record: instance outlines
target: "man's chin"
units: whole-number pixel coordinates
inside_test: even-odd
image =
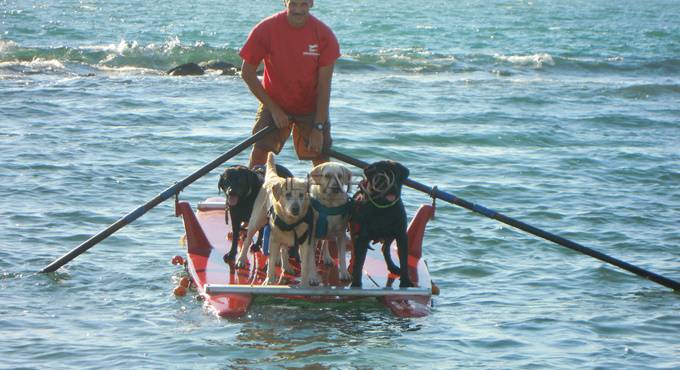
[[[293,14],[289,14],[289,18],[294,21],[297,22],[302,22],[306,19],[307,15],[306,13],[301,14],[291,13]]]

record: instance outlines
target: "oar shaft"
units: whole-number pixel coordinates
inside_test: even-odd
[[[465,200],[454,195],[425,185],[407,178],[403,184],[442,200],[462,207],[485,216],[499,221],[542,238],[549,240],[560,245],[590,256],[628,271],[679,292],[680,290],[680,283],[652,272],[607,255],[582,245],[510,217],[485,207]],[[368,163],[330,149],[327,152],[330,156],[363,169],[367,167]]]
[[[238,154],[259,140],[270,132],[276,129],[274,126],[268,126],[257,132],[250,137],[193,173],[174,185],[168,188],[146,203],[132,211],[112,224],[108,227],[76,247],[41,270],[41,273],[47,273],[55,271],[79,255],[83,253],[125,226],[137,219],[156,206],[179,192],[226,161]]]

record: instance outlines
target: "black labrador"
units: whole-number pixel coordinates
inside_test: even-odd
[[[218,184],[218,189],[226,195],[225,210],[225,220],[227,224],[230,217],[232,224],[232,242],[230,250],[222,257],[226,263],[234,261],[238,251],[238,246],[242,224],[248,222],[252,212],[255,199],[263,184],[264,168],[260,167],[253,170],[241,165],[235,165],[226,169],[220,177]],[[284,177],[294,177],[288,169],[280,165],[276,165],[277,175]],[[261,236],[258,236],[258,242],[254,245],[261,245]],[[229,218],[227,218],[227,211]]]
[[[354,246],[352,272],[352,287],[362,287],[362,271],[369,245],[372,240],[382,241],[382,252],[389,271],[400,276],[400,287],[409,287],[414,286],[409,278],[408,265],[408,245],[406,213],[401,198],[401,190],[403,181],[409,176],[409,170],[398,162],[392,161],[378,161],[364,169],[365,178],[359,186],[358,190],[353,197],[353,205],[350,217],[350,228]],[[397,243],[399,262],[399,267],[392,261],[389,248],[395,239]]]

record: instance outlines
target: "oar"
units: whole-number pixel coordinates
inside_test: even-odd
[[[530,225],[480,205],[469,202],[456,196],[422,184],[407,178],[403,184],[410,187],[445,201],[462,207],[485,216],[499,221],[542,238],[549,240],[560,245],[590,256],[628,271],[679,292],[680,290],[680,283],[665,277],[620,260],[559,236]],[[326,151],[330,156],[347,163],[365,169],[369,164],[331,149]]]
[[[53,272],[79,255],[83,253],[118,230],[132,222],[162,202],[173,196],[198,179],[247,148],[270,132],[274,130],[275,126],[269,126],[257,132],[250,137],[193,173],[179,182],[165,190],[148,202],[129,213],[102,231],[95,235],[50,264],[40,271],[46,273]]]

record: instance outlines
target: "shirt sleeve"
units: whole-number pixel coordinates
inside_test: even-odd
[[[327,66],[333,64],[340,56],[340,49],[339,44],[336,37],[330,28],[326,27],[323,27],[324,31],[322,34],[320,45],[320,49],[319,66]]]
[[[266,57],[268,48],[268,43],[266,35],[266,26],[264,23],[260,23],[252,29],[248,37],[239,54],[242,59],[249,64],[256,66]]]

